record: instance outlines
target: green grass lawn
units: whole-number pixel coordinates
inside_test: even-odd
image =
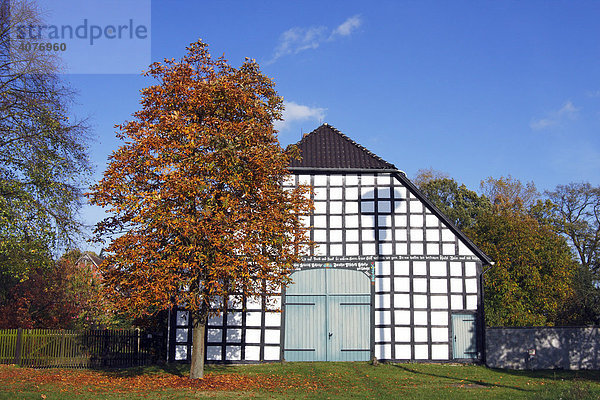
[[[0,399],[127,399],[131,398],[170,399],[206,398],[229,399],[255,398],[276,399],[422,399],[426,398],[441,399],[486,398],[512,399],[517,398],[556,399],[600,399],[600,371],[518,371],[496,370],[474,365],[424,364],[382,364],[375,366],[365,363],[287,363],[279,364],[208,366],[206,379],[202,382],[190,382],[187,377],[189,365],[174,365],[116,370],[78,370],[58,369],[36,370],[11,366],[0,366]]]

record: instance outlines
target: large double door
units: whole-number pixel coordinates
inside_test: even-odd
[[[284,357],[287,361],[368,361],[371,355],[371,308],[370,279],[362,272],[353,270],[328,268],[298,271],[291,276],[294,282],[287,290],[285,298]]]

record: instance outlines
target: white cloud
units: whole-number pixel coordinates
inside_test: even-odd
[[[296,121],[311,120],[322,121],[325,116],[326,109],[298,104],[291,101],[284,102],[285,108],[283,114],[283,120],[274,122],[276,130],[281,131],[289,127],[291,123]]]
[[[327,41],[333,41],[340,37],[350,36],[362,23],[361,15],[356,15],[349,18],[341,24],[332,30],[324,26],[312,27],[294,27],[287,30],[280,35],[279,42],[276,47],[271,58],[266,64],[271,64],[281,57],[284,56],[298,53],[306,50],[318,48],[321,44]]]
[[[577,119],[579,109],[575,107],[571,101],[567,101],[559,110],[552,112],[545,118],[538,119],[531,121],[530,128],[534,130],[541,130],[553,127],[559,125],[567,120],[573,120]]]
[[[362,24],[362,20],[360,15],[356,15],[349,18],[337,27],[331,34],[330,39],[334,38],[336,36],[348,36]]]

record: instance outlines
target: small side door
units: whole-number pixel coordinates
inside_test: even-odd
[[[477,358],[477,346],[476,323],[476,317],[474,314],[463,313],[459,314],[452,314],[452,339],[453,359],[473,359]]]

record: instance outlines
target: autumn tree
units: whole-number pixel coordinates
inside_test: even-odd
[[[282,100],[275,91],[273,82],[262,74],[254,61],[247,60],[238,68],[231,67],[224,58],[212,59],[206,44],[199,41],[190,45],[187,53],[180,61],[170,60],[152,64],[146,75],[158,80],[158,84],[142,90],[142,109],[134,114],[135,119],[120,126],[119,138],[126,142],[110,156],[110,162],[102,180],[92,187],[91,202],[106,208],[113,216],[101,222],[96,229],[99,235],[122,233],[108,245],[107,255],[101,267],[108,294],[121,308],[139,315],[164,309],[175,304],[185,306],[191,313],[193,324],[193,342],[191,378],[203,377],[205,327],[209,314],[223,312],[228,295],[235,294],[248,298],[267,294],[289,283],[293,264],[299,261],[306,243],[306,230],[299,219],[311,209],[304,187],[287,191],[282,187],[290,157],[297,155],[294,150],[284,151],[279,145],[272,122],[281,116]]]
[[[536,218],[521,210],[496,205],[493,210],[480,216],[473,227],[466,230],[467,234],[495,263],[484,276],[486,324],[493,326],[525,326],[554,325],[564,320],[564,311],[568,306],[574,295],[574,284],[579,265],[573,260],[568,244],[550,225],[540,223]]]
[[[69,107],[73,99],[73,92],[59,76],[60,64],[56,57],[46,52],[21,50],[14,34],[18,25],[42,24],[40,13],[33,2],[0,0],[0,302],[15,284],[27,278],[30,270],[44,266],[50,267],[58,249],[73,244],[80,226],[77,217],[82,193],[83,181],[91,172],[86,149],[86,125],[69,118]]]
[[[533,181],[524,184],[518,179],[510,176],[497,178],[490,177],[480,182],[480,192],[495,204],[501,204],[505,207],[520,208],[527,210],[533,206],[539,199],[540,195]]]

